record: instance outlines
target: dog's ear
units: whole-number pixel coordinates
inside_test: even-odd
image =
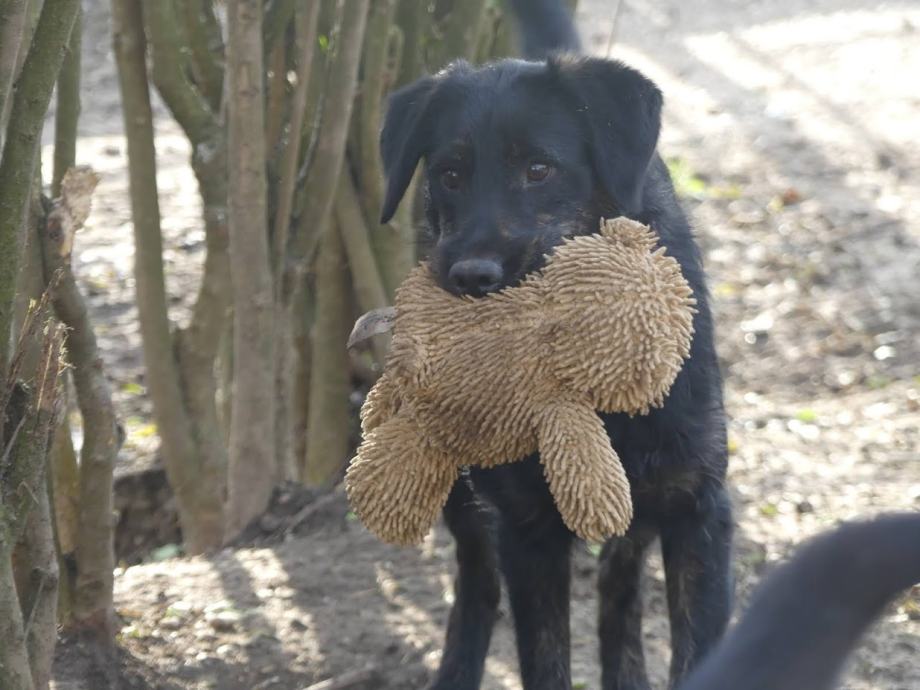
[[[419,161],[428,151],[432,137],[429,114],[432,97],[437,81],[435,77],[424,77],[395,92],[390,96],[381,134],[380,149],[387,181],[380,222],[385,224],[392,218],[410,182]]]
[[[562,82],[584,122],[591,148],[591,155],[595,171],[604,189],[626,214],[635,214],[640,210],[643,188],[648,168],[656,148],[661,122],[662,95],[656,85],[637,71],[615,61],[595,59],[557,57],[549,60],[548,68]]]

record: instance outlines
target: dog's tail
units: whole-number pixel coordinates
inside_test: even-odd
[[[863,632],[895,595],[920,579],[920,514],[896,514],[865,522],[848,524],[807,544],[792,561],[778,569],[757,592],[745,616],[679,689],[687,690],[826,690],[833,687],[847,656]]]
[[[580,52],[580,43],[571,12],[564,0],[508,0],[517,21],[521,40],[522,57],[531,60],[542,60],[554,52]]]

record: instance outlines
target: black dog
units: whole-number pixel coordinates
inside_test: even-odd
[[[897,593],[920,580],[920,513],[888,515],[870,522],[852,523],[817,538],[801,549],[791,562],[776,570],[757,591],[747,612],[726,638],[689,677],[679,690],[829,690],[834,687],[847,654],[867,627]]]
[[[672,682],[676,684],[719,639],[729,618],[731,605],[730,548],[733,522],[725,485],[726,439],[721,387],[701,259],[689,225],[677,201],[666,168],[656,153],[662,97],[653,82],[619,62],[580,58],[553,58],[538,62],[507,60],[477,70],[460,61],[393,94],[380,141],[388,181],[381,220],[391,219],[420,160],[425,162],[427,219],[435,242],[431,258],[442,286],[457,293],[479,295],[516,283],[566,236],[596,232],[601,217],[628,216],[654,227],[669,254],[677,259],[699,302],[692,353],[663,407],[640,419],[610,414],[604,421],[631,483],[636,516],[628,534],[603,546],[600,582],[601,609],[599,625],[604,690],[637,690],[648,687],[641,643],[639,579],[644,552],[657,535],[662,539],[672,634]],[[444,516],[457,544],[456,602],[450,614],[445,649],[434,688],[458,690],[479,687],[500,593],[499,571],[505,576],[514,618],[521,673],[526,690],[570,688],[569,619],[570,548],[574,539],[555,509],[537,457],[488,471],[473,470],[453,488]],[[544,0],[517,1],[528,58],[576,45],[575,32],[561,4]]]

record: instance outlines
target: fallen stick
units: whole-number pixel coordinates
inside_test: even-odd
[[[300,510],[287,524],[283,529],[283,534],[287,535],[291,533],[305,521],[341,497],[342,493],[340,484],[328,493],[320,496]],[[312,690],[312,686],[306,690]]]
[[[371,666],[366,668],[348,672],[342,674],[319,682],[306,687],[304,690],[345,690],[377,679],[379,675],[379,670],[376,666]]]

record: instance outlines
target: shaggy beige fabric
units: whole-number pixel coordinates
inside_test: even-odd
[[[364,524],[383,540],[401,545],[418,543],[434,524],[463,465],[493,466],[519,460],[537,451],[550,489],[565,524],[580,537],[597,541],[626,532],[633,513],[626,474],[595,411],[641,414],[661,404],[689,352],[695,301],[676,261],[656,246],[657,238],[648,227],[620,217],[603,223],[599,234],[572,238],[557,248],[545,267],[516,286],[479,299],[454,296],[438,287],[427,265],[418,266],[398,289],[391,350],[385,371],[368,396],[361,413],[364,439],[345,476],[351,506]]]

